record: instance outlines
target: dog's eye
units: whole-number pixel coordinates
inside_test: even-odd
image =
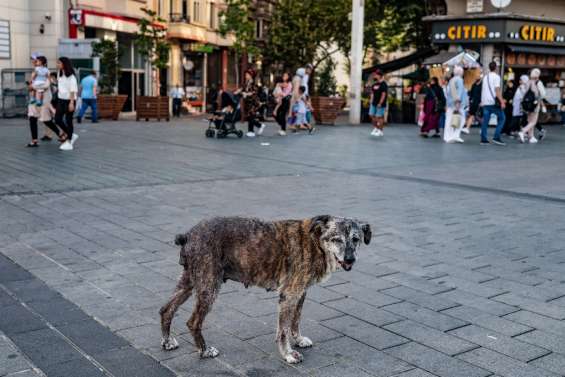
[[[332,242],[337,243],[341,243],[343,242],[341,238],[334,238],[333,237]]]

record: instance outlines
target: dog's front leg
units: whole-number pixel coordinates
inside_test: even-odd
[[[308,338],[301,335],[300,330],[300,323],[302,308],[305,300],[306,292],[304,292],[294,309],[292,321],[291,326],[291,332],[293,344],[300,348],[307,348],[313,345],[312,341]]]
[[[293,364],[301,362],[303,357],[300,353],[292,349],[290,341],[292,337],[291,328],[296,307],[300,299],[300,295],[288,295],[284,293],[281,293],[279,303],[279,316],[277,334],[276,340],[278,345],[279,351],[284,360],[288,363]]]

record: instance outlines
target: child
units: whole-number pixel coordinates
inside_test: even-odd
[[[306,90],[306,86],[299,86],[299,99],[293,104],[292,109],[292,116],[291,123],[293,132],[297,132],[298,129],[307,129],[310,134],[316,129],[308,123],[307,117],[308,109],[311,108],[308,97],[305,94]]]
[[[45,90],[49,89],[50,85],[49,75],[49,71],[47,67],[46,68],[47,62],[46,57],[40,56],[34,60],[35,67],[31,77],[32,81],[32,89],[31,94],[32,98],[30,103],[40,107],[43,105],[43,94]]]

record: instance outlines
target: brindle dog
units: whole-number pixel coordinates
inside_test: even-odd
[[[252,218],[216,218],[200,222],[187,233],[176,236],[175,243],[181,247],[179,263],[184,267],[184,271],[169,302],[161,308],[162,347],[167,351],[178,348],[178,343],[170,334],[171,323],[177,309],[195,292],[197,303],[187,325],[203,358],[216,357],[219,353],[217,349],[206,344],[202,334],[202,327],[204,319],[218,295],[221,285],[228,280],[238,281],[247,286],[252,285],[271,290],[276,290],[280,293],[278,326],[276,338],[281,356],[289,363],[302,362],[302,355],[291,348],[291,343],[301,348],[312,346],[312,341],[300,334],[299,324],[307,287],[327,279],[340,266],[349,272],[357,257],[357,251],[362,241],[368,245],[371,238],[371,228],[368,224],[349,219],[325,215],[303,220],[290,220],[267,222]]]

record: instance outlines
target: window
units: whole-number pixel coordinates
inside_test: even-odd
[[[257,19],[256,22],[256,38],[258,39],[262,39],[263,37],[263,20],[261,19]]]
[[[188,0],[182,0],[182,17],[184,20],[188,20],[189,16],[188,15]]]
[[[195,23],[200,23],[201,21],[201,5],[200,1],[194,1],[193,6],[193,19]]]
[[[217,27],[217,14],[216,7],[214,3],[211,3],[209,4],[210,8],[209,21],[209,25],[211,29],[216,29]]]
[[[11,59],[11,48],[10,29],[10,25],[9,21],[4,20],[0,20],[0,59]]]

